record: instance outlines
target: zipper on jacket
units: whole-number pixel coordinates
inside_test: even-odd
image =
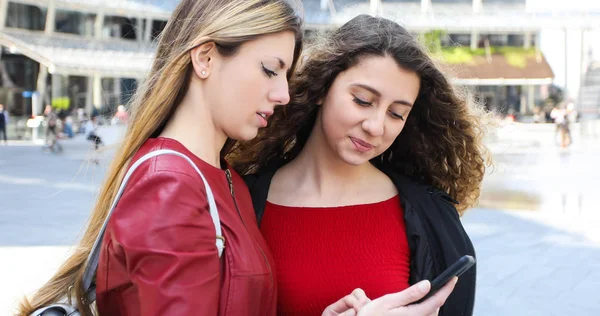
[[[232,177],[231,173],[229,169],[226,169],[225,172],[226,176],[229,186],[231,195],[237,212],[245,228],[249,235],[251,235],[248,231],[246,224],[244,220],[238,207],[237,202],[235,196],[235,192],[234,190]],[[273,272],[272,270],[269,262],[266,255],[263,250],[258,244],[253,235],[252,238],[256,245],[259,249],[267,265],[269,272],[271,287],[274,287]],[[273,295],[277,295],[276,293]]]

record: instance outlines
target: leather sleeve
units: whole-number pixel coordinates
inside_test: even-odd
[[[126,263],[126,269],[130,279],[137,287],[141,314],[145,316],[162,315],[217,315],[219,303],[220,284],[219,269],[219,259],[215,243],[215,229],[209,211],[205,190],[199,177],[194,178],[195,173],[192,168],[189,174],[180,173],[176,171],[153,171],[145,172],[122,197],[112,219],[113,233],[113,242],[116,250]]]

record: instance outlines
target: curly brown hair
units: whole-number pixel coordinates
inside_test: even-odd
[[[446,192],[459,202],[457,208],[460,214],[477,203],[486,166],[491,162],[487,149],[482,144],[485,124],[483,119],[487,114],[463,92],[453,86],[428,55],[419,41],[400,25],[387,19],[361,14],[324,37],[306,50],[304,61],[290,82],[291,100],[287,106],[277,108],[270,119],[269,126],[261,131],[255,140],[238,144],[227,158],[236,170],[241,174],[259,173],[278,168],[295,158],[303,148],[313,128],[319,109],[318,100],[323,100],[338,74],[356,65],[363,56],[390,56],[403,68],[413,71],[420,77],[420,91],[402,132],[385,152],[370,161],[380,167],[386,166],[419,182],[433,186]]]

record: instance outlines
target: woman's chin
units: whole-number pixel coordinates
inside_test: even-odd
[[[370,158],[365,156],[359,155],[355,153],[344,153],[340,155],[341,160],[350,165],[355,166],[359,166],[369,162]]]
[[[249,128],[236,134],[235,137],[231,136],[228,137],[241,141],[249,141],[255,138],[258,134],[258,128]]]

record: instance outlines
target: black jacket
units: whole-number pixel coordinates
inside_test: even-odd
[[[416,183],[405,176],[389,170],[382,169],[394,183],[399,193],[404,215],[407,236],[411,253],[410,272],[410,285],[425,279],[432,280],[465,254],[475,257],[474,248],[460,221],[455,205],[456,201],[443,191],[437,190],[429,186]],[[454,290],[440,311],[440,316],[472,316],[475,294],[476,272],[475,265],[461,276]],[[259,225],[263,214],[271,181],[275,171],[258,175],[248,175],[245,179],[251,194],[253,204]]]

